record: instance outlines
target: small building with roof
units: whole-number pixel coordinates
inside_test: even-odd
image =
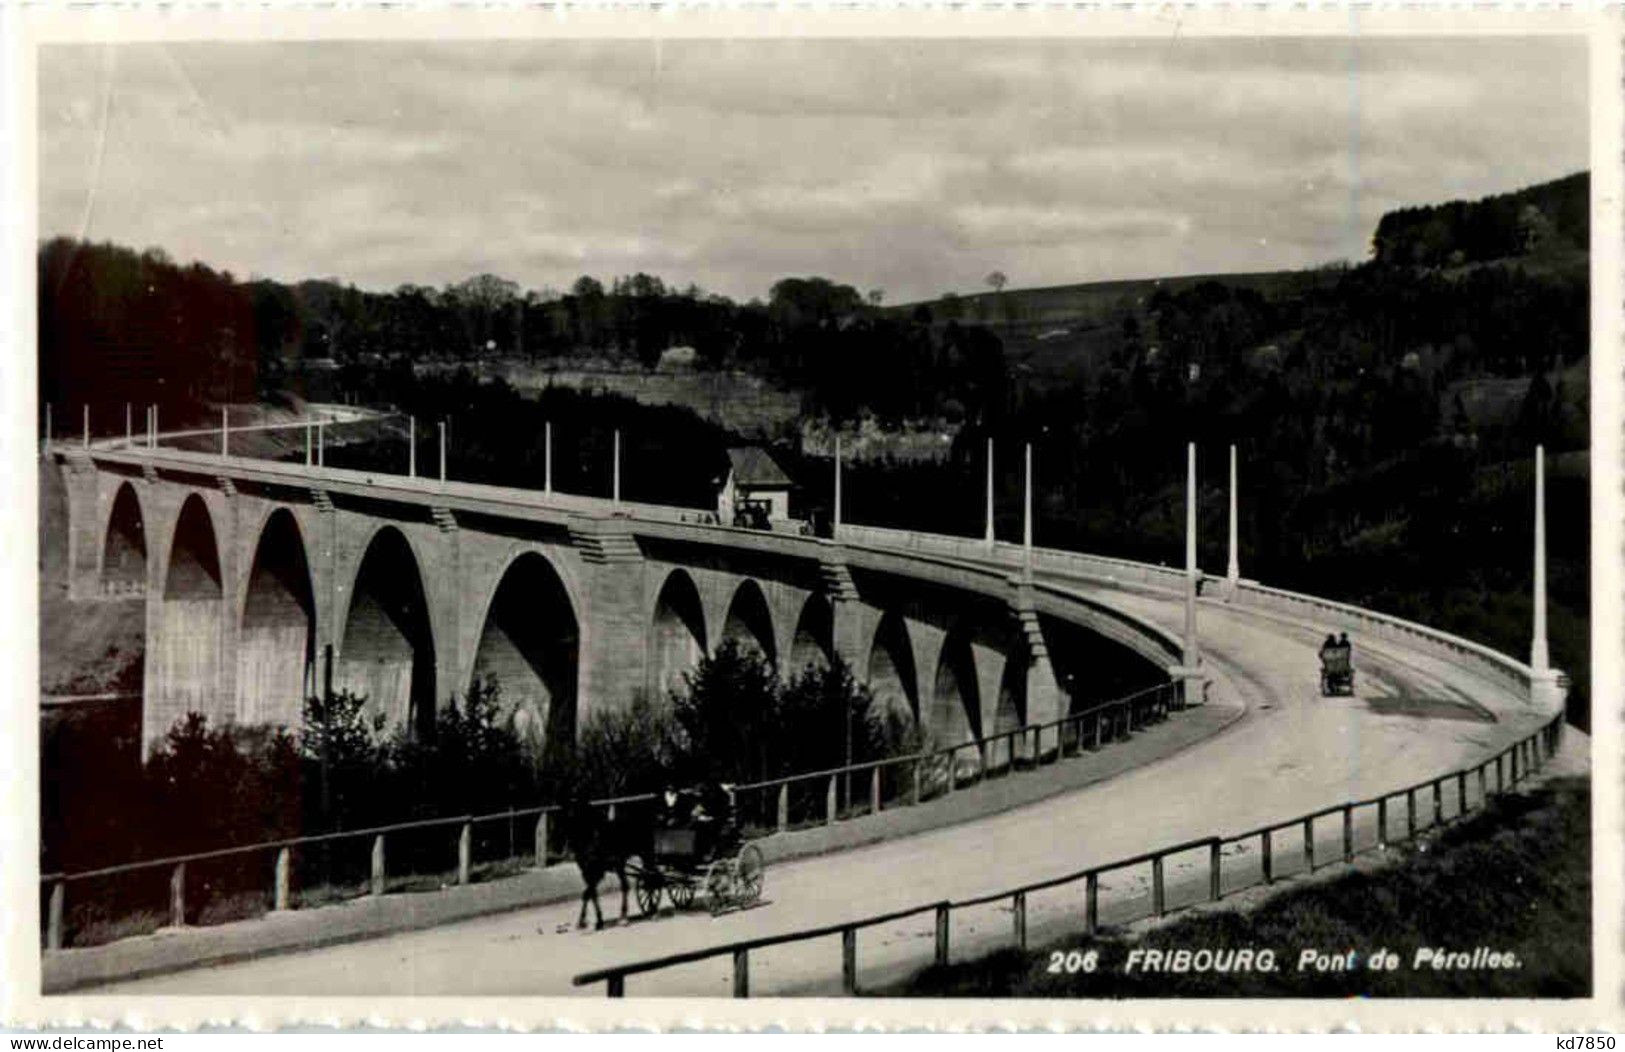
[[[787,520],[790,515],[790,494],[793,484],[789,476],[764,448],[757,446],[731,448],[727,449],[728,469],[720,486],[717,503],[719,520],[722,524],[770,528],[770,522]]]

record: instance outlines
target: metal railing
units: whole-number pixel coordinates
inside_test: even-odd
[[[1565,721],[1560,713],[1543,726],[1484,761],[1373,797],[1348,801],[1240,833],[1199,838],[1057,876],[966,899],[924,904],[893,912],[761,938],[733,942],[589,971],[573,976],[573,986],[605,983],[607,996],[624,997],[626,977],[723,956],[732,956],[734,997],[749,997],[749,955],[752,950],[841,934],[842,991],[849,996],[858,993],[857,932],[863,929],[929,912],[935,913],[935,964],[949,964],[951,911],[1011,900],[1013,942],[1024,951],[1027,947],[1027,895],[1039,891],[1084,881],[1084,931],[1091,936],[1099,931],[1099,889],[1102,874],[1149,865],[1151,900],[1145,917],[1161,917],[1196,903],[1169,907],[1164,863],[1169,857],[1205,849],[1208,880],[1204,902],[1217,902],[1233,892],[1277,880],[1273,840],[1278,832],[1302,830],[1303,872],[1334,862],[1316,859],[1316,821],[1340,815],[1343,841],[1336,862],[1351,863],[1358,854],[1389,845],[1389,803],[1401,797],[1405,802],[1405,840],[1418,833],[1417,793],[1430,790],[1434,828],[1444,824],[1446,787],[1454,784],[1457,800],[1454,818],[1461,818],[1534,773],[1559,747]],[[1257,840],[1261,843],[1261,881],[1225,889],[1223,881],[1223,847]],[[1375,843],[1357,851],[1354,830],[1356,811],[1375,807],[1378,837]],[[1469,805],[1468,779],[1477,778],[1476,808]]]
[[[821,823],[830,826],[841,819],[836,788],[843,776],[869,774],[870,790],[868,809],[844,816],[849,819],[880,812],[887,804],[880,795],[881,769],[912,766],[912,787],[904,805],[914,805],[935,794],[930,772],[947,767],[941,786],[946,794],[999,770],[1017,771],[1021,762],[1036,766],[1099,748],[1163,718],[1183,704],[1180,683],[1158,685],[1057,719],[938,749],[734,786],[733,793],[776,793],[775,821],[756,825],[773,833],[791,829],[789,802],[792,786],[821,784],[826,788]],[[474,826],[499,822],[513,823],[534,819],[534,861],[539,869],[549,865],[549,823],[559,805],[543,805],[472,815],[447,816],[240,845],[71,872],[42,874],[39,884],[47,892],[45,946],[52,951],[64,947],[67,890],[70,884],[157,870],[170,870],[167,922],[178,929],[187,923],[188,864],[262,855],[269,863],[272,910],[293,909],[293,853],[313,846],[355,840],[372,840],[366,894],[382,896],[387,890],[386,836],[432,829],[456,829],[456,885],[472,883]],[[589,801],[613,818],[620,807],[653,802],[658,794],[640,793]],[[959,758],[976,757],[976,768],[962,775]],[[510,843],[508,858],[518,857]]]

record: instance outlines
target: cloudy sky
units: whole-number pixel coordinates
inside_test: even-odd
[[[1283,268],[1365,257],[1375,220],[1390,207],[1482,195],[1568,174],[1588,166],[1585,48],[1578,40],[789,41],[723,41],[208,44],[49,47],[40,52],[40,233],[163,248],[174,258],[287,281],[325,275],[370,288],[446,283],[489,270],[538,289],[641,271],[741,298],[763,296],[776,278],[813,273],[885,292],[889,303],[978,288],[995,267],[1017,287],[1125,277]]]

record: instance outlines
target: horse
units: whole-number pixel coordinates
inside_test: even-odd
[[[563,837],[566,845],[573,853],[585,884],[576,928],[586,928],[587,907],[590,902],[596,917],[596,930],[603,930],[604,920],[598,894],[598,884],[606,874],[613,873],[619,880],[621,891],[620,924],[628,923],[628,859],[647,854],[641,831],[624,816],[611,818],[605,810],[578,798],[569,802],[563,810]]]

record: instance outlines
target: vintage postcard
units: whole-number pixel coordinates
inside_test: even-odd
[[[1587,1029],[1620,1025],[1620,20],[1600,10],[796,9],[98,9],[13,11],[5,46],[12,214],[6,383],[9,710],[3,1019],[17,1026],[353,1023],[616,1027]]]

